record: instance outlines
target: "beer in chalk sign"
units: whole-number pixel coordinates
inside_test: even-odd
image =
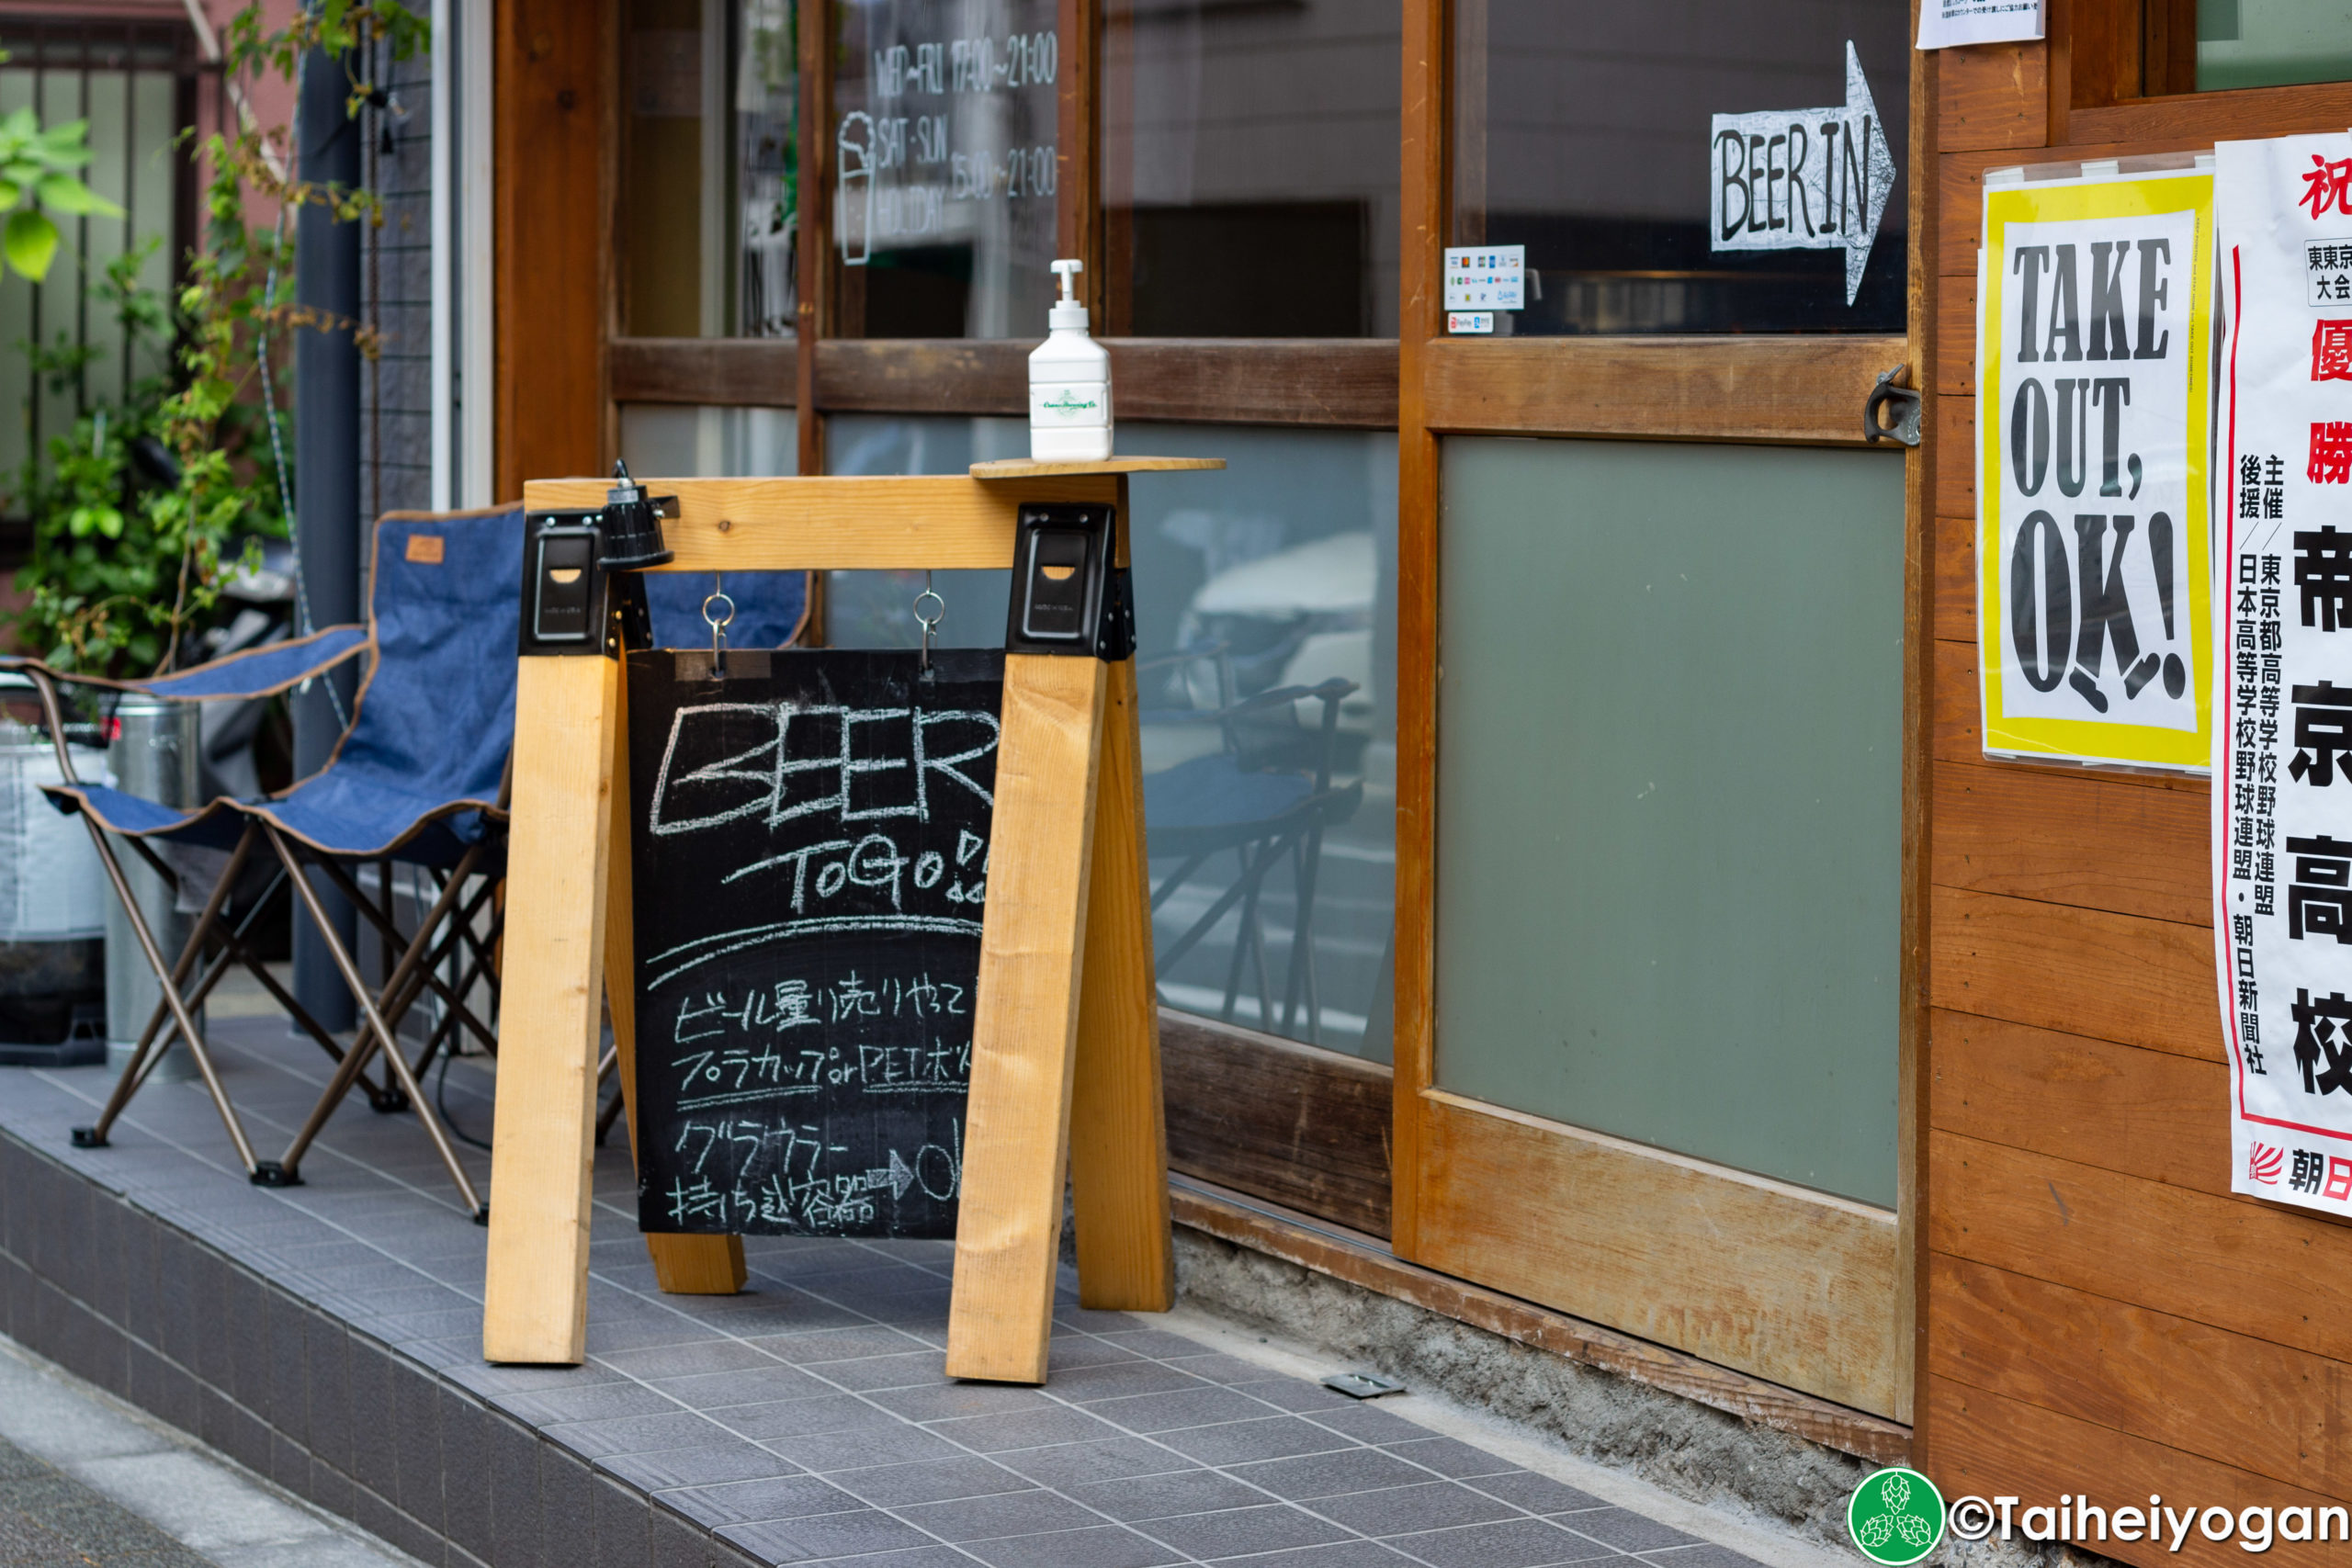
[[[2209,370],[2212,325],[2212,175],[2204,165],[2127,175],[2109,170],[2041,181],[2001,170],[1987,175],[1978,299],[1978,624],[1983,747],[1988,756],[2203,773],[2210,767]]]
[[[636,1105],[641,1224],[647,1231],[947,1238],[955,1235],[963,1163],[1003,676],[1001,651],[935,651],[926,674],[916,651],[795,650],[729,654],[725,680],[711,680],[709,654],[660,649],[628,657],[636,968]]]

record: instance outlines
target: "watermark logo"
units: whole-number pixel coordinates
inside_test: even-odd
[[[1849,1506],[1849,1529],[1856,1546],[1873,1562],[1894,1568],[1919,1562],[1934,1550],[1945,1532],[1945,1505],[1935,1486],[1923,1473],[1905,1468],[1888,1468],[1871,1475],[1857,1489]]]

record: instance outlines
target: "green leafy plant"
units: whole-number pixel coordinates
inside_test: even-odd
[[[0,210],[9,214],[0,228],[0,253],[8,266],[37,283],[44,280],[60,244],[60,230],[51,215],[120,217],[122,209],[92,192],[76,174],[91,161],[85,119],[43,129],[33,107],[24,107],[0,118]]]
[[[28,461],[17,490],[34,520],[34,552],[16,581],[30,598],[17,623],[18,645],[64,668],[110,674],[169,671],[217,615],[223,588],[239,570],[256,567],[261,539],[286,536],[291,486],[266,420],[289,331],[349,332],[362,354],[374,358],[381,344],[368,326],[295,305],[288,215],[310,204],[328,208],[339,221],[382,222],[374,193],[288,176],[287,128],[243,124],[234,132],[182,138],[210,172],[203,195],[206,231],[169,306],[136,284],[139,262],[123,257],[86,285],[138,344],[170,343],[169,373],[136,383],[119,405],[95,410],[50,444],[47,465]],[[292,82],[306,53],[321,48],[345,62],[348,112],[387,99],[357,69],[379,39],[401,60],[427,41],[426,25],[401,5],[331,3],[271,31],[255,3],[226,29],[226,66],[239,79],[271,70]],[[83,350],[25,348],[53,389],[72,386]],[[279,213],[272,228],[254,228],[245,217],[254,196],[276,198]],[[130,457],[144,442],[152,482],[136,486]]]

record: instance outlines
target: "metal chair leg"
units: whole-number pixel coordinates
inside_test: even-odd
[[[174,1015],[167,998],[160,997],[96,1123],[72,1131],[75,1146],[105,1147],[113,1124],[168,1048],[176,1022],[166,1028],[165,1021]],[[212,925],[218,919],[231,886],[249,852],[252,834],[248,829],[232,855],[227,874],[217,884],[165,983],[165,988],[175,992],[192,971]],[[186,1004],[189,1011],[201,1005],[201,999]]]
[[[162,986],[164,1000],[198,1067],[240,1159],[250,1178],[258,1168],[250,1142],[226,1093],[204,1041],[183,1001],[104,829],[85,812],[81,814],[145,960]],[[76,1146],[104,1146],[102,1128],[110,1128],[113,1116],[121,1109],[112,1099],[102,1124],[72,1130],[72,1138]],[[128,1102],[119,1085],[118,1098]]]
[[[381,1017],[374,998],[333,928],[320,899],[282,834],[273,826],[264,825],[273,847],[292,874],[292,882],[345,985],[363,1011],[367,1025],[382,1049],[388,1067],[394,1072],[413,1102],[417,1117],[426,1130],[461,1196],[479,1224],[487,1222],[487,1212],[401,1053]]]
[[[272,1163],[279,1179],[289,1185],[299,1182],[300,1163],[333,1112],[338,1108],[369,1057],[380,1045],[387,1057],[387,1072],[412,1087],[412,1099],[431,1133],[439,1133],[438,1122],[423,1107],[422,1066],[412,1070],[400,1055],[395,1030],[422,988],[415,977],[431,960],[435,933],[445,922],[462,888],[462,875],[449,880],[372,1003],[363,996],[376,1033],[362,1033],[282,1157]],[[469,872],[481,852],[478,845],[460,861],[459,872]],[[469,1185],[460,1185],[471,1207],[479,1209]],[[290,874],[307,887],[297,866]],[[282,856],[286,849],[273,832]]]

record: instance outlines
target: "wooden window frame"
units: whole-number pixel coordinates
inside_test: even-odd
[[[839,267],[831,247],[830,62],[833,7],[823,0],[799,0],[801,219],[797,333],[793,339],[669,339],[623,336],[617,318],[607,325],[609,444],[616,444],[618,405],[639,402],[810,409],[815,417],[799,421],[801,472],[822,472],[824,417],[835,412],[1024,417],[1026,340],[856,338],[836,335],[832,304]],[[1395,429],[1396,422],[1396,346],[1394,339],[1107,338],[1123,419],[1347,429]],[[1057,250],[1086,261],[1080,291],[1102,321],[1111,282],[1102,265],[1107,243],[1101,200],[1101,0],[1058,0],[1057,27],[1069,41],[1058,100]],[[618,5],[606,0],[609,33],[620,26]]]
[[[1912,386],[1928,384],[1924,351],[1934,302],[1923,257],[1932,254],[1934,78],[1930,64],[1912,51],[1908,331],[1902,336],[1447,339],[1442,333],[1442,248],[1451,220],[1453,21],[1450,0],[1406,0],[1403,254],[1400,257],[1400,532],[1398,800],[1392,1245],[1397,1257],[1558,1308],[1824,1398],[1907,1423],[1913,1402],[1921,1040],[1925,741],[1929,471],[1920,450],[1906,456],[1901,896],[1902,957],[1896,1035],[1898,1198],[1893,1213],[1452,1094],[1434,1081],[1441,436],[1472,433],[1861,446],[1860,403],[1881,371],[1907,365]]]

